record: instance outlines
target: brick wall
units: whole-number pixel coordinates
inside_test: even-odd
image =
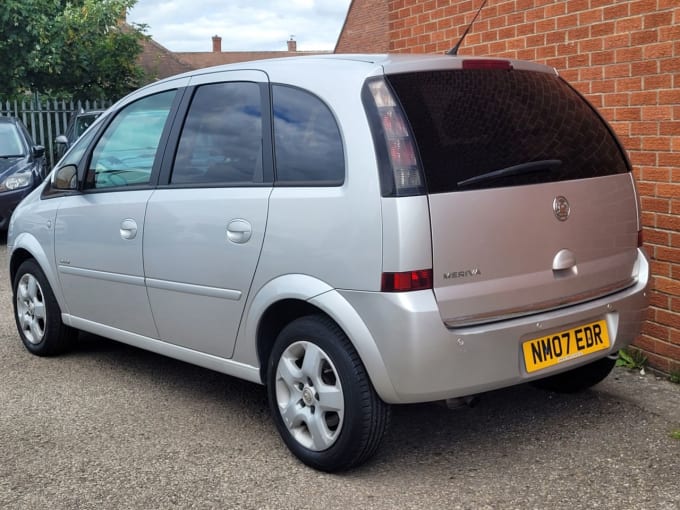
[[[652,305],[641,336],[635,344],[645,351],[652,366],[666,372],[680,370],[680,0],[489,0],[459,51],[461,55],[498,56],[538,61],[554,67],[583,93],[607,118],[629,152],[641,197],[645,244],[652,261],[653,282]],[[475,13],[482,1],[440,0],[388,0],[390,51],[443,53],[453,46]]]
[[[349,8],[344,25],[335,48],[335,53],[386,53],[389,48],[388,15],[387,0],[361,0],[352,2]]]

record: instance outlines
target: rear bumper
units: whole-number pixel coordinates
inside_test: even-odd
[[[637,280],[634,285],[622,291],[588,302],[552,311],[498,322],[449,330],[443,323],[433,293],[429,291],[390,294],[370,292],[338,291],[359,315],[369,331],[382,360],[364,360],[377,391],[384,400],[391,403],[409,403],[430,401],[474,394],[526,382],[573,368],[608,355],[630,344],[639,333],[648,302],[649,264],[643,252],[638,249]],[[611,343],[609,349],[567,361],[531,374],[527,373],[522,352],[522,343],[526,340],[565,330],[598,320],[606,320]],[[372,366],[384,366],[390,385],[385,384],[383,374],[370,374]]]

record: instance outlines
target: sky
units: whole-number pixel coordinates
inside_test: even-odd
[[[222,36],[222,51],[252,51],[287,50],[286,42],[292,35],[297,42],[298,51],[333,50],[346,16],[351,0],[138,0],[137,4],[128,13],[128,22],[148,25],[147,32],[156,41],[170,50],[177,52],[212,50],[212,35]]]

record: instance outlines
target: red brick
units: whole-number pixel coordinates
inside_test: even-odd
[[[634,346],[646,352],[654,352],[655,347],[659,340],[654,336],[643,331],[643,332],[636,340]],[[667,330],[669,328],[664,328]]]
[[[642,120],[669,120],[672,116],[672,111],[671,107],[667,106],[648,106],[642,109]]]
[[[602,23],[597,23],[591,26],[590,32],[592,37],[606,36],[616,33],[615,24],[613,21],[606,21]]]
[[[641,205],[643,210],[650,212],[669,213],[670,211],[670,207],[669,200],[665,199],[649,197],[641,197]],[[656,257],[660,260],[670,260],[667,258]],[[680,262],[680,251],[679,256],[677,262]]]
[[[670,335],[670,342],[676,345],[680,345],[680,330],[674,329],[670,329],[669,331]]]
[[[645,14],[644,17],[643,27],[646,29],[659,27],[664,26],[671,25],[673,21],[673,13],[670,11],[666,11],[662,12],[656,12]]]
[[[676,73],[680,72],[680,58],[670,58],[659,61],[659,68],[661,73]]]
[[[637,14],[650,12],[654,12],[657,7],[657,0],[637,0],[632,2],[631,3],[630,10],[631,14]]]
[[[651,44],[643,47],[643,57],[646,59],[653,59],[668,58],[673,56],[673,42],[664,42],[662,43]]]
[[[643,233],[645,244],[656,245],[668,246],[670,241],[670,234],[666,232],[659,231],[654,229],[645,229]]]
[[[585,11],[578,14],[578,21],[579,25],[592,25],[599,22],[603,22],[603,10],[601,9],[592,9]],[[610,18],[604,18],[605,19],[612,19]]]
[[[659,134],[659,123],[652,121],[647,121],[643,122],[642,121],[638,122],[631,122],[631,135],[654,135]]]
[[[571,0],[566,3],[567,12],[569,13],[587,10],[589,7],[589,0]]]
[[[630,33],[631,44],[637,47],[639,47],[643,45],[655,43],[659,42],[659,33],[655,28],[650,30],[638,31]]]
[[[643,85],[644,89],[648,90],[655,89],[665,89],[673,87],[673,74],[664,74],[660,75],[645,76],[643,79]]]
[[[630,12],[630,6],[628,2],[623,2],[603,9],[603,18],[609,20],[613,19],[622,18],[628,16]]]
[[[663,342],[656,342],[655,345],[654,352],[658,355],[673,359],[680,360],[680,346],[669,343]]]
[[[635,76],[652,75],[658,74],[659,67],[658,62],[654,61],[644,61],[638,62],[631,63],[631,74]]]
[[[674,215],[658,214],[654,214],[654,226],[661,229],[676,232],[680,232],[680,217]],[[645,214],[650,214],[645,211],[642,212]]]
[[[631,64],[613,64],[605,66],[604,71],[605,78],[610,78],[631,77]]]
[[[556,24],[559,31],[564,29],[578,26],[578,15],[574,14],[563,16],[556,18]]]
[[[642,16],[635,16],[637,17],[632,17],[621,19],[615,21],[616,32],[621,33],[625,32],[628,33],[641,30],[643,26],[643,20]]]
[[[616,80],[616,92],[631,92],[638,91],[642,90],[642,77],[632,77],[630,78],[622,78]]]

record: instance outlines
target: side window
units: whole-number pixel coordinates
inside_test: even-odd
[[[171,178],[171,184],[245,184],[263,182],[262,143],[262,114],[260,88],[258,84],[250,82],[231,82],[205,85],[198,88],[194,96],[180,137]]]
[[[91,159],[86,180],[86,188],[95,189],[113,187],[143,185],[149,183],[152,169],[160,140],[176,91],[173,90],[144,98],[127,106],[118,113],[95,146]]]
[[[341,185],[344,181],[345,166],[342,140],[338,126],[328,107],[317,97],[300,89],[274,84],[273,92],[274,130],[276,173],[277,183],[285,185],[309,185],[320,186]]]

